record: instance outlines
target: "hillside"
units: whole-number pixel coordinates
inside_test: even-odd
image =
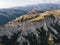
[[[6,44],[6,42],[7,42],[8,45],[21,45],[22,44],[22,45],[33,45],[34,44],[34,45],[48,45],[47,39],[48,40],[49,36],[47,38],[46,33],[48,31],[47,35],[51,33],[51,36],[53,37],[53,40],[54,40],[54,44],[55,42],[60,42],[59,40],[60,39],[60,10],[52,10],[52,11],[46,11],[41,13],[27,13],[27,14],[23,15],[13,20],[12,20],[6,23],[5,25],[2,26],[0,26],[0,42],[2,42],[3,44]],[[6,40],[7,39],[7,41],[5,42],[4,40]],[[36,11],[33,11],[36,12]],[[49,33],[49,32],[51,32]],[[56,41],[56,40],[58,40]],[[13,42],[14,42],[14,43]],[[34,42],[34,43],[33,43]],[[24,43],[24,44],[23,44]]]
[[[16,25],[16,30],[20,27],[22,31],[22,29],[25,30],[25,29],[22,28],[25,28],[26,25],[26,30],[27,30],[27,26],[29,25],[30,26],[31,23],[33,26],[36,26],[36,28],[38,28],[38,24],[39,24],[38,22],[39,22],[43,24],[45,21],[46,23],[54,23],[57,20],[58,21],[60,19],[59,17],[60,17],[60,10],[47,11],[43,13],[40,13],[40,14],[34,14],[32,13],[32,14],[26,14],[19,17],[14,20],[10,21],[4,25],[3,25],[3,27],[7,26],[6,27],[9,27],[10,26],[11,28],[14,27],[15,28]],[[37,22],[38,24],[36,24]],[[11,26],[13,26],[11,27]],[[11,30],[9,29],[9,30]],[[34,23],[35,23],[35,24]],[[36,25],[35,24],[36,24]],[[37,25],[37,26],[36,26]],[[40,25],[41,26],[41,25]],[[35,27],[34,27],[35,28]],[[4,29],[4,28],[3,29]]]
[[[38,14],[32,14],[34,13],[24,15],[17,18],[15,19],[17,20],[12,20],[16,22],[21,21],[21,22],[28,21],[30,22],[43,20],[45,19],[45,17],[49,16],[47,17],[52,16],[56,19],[60,16],[60,10],[54,10],[52,11],[48,11]]]

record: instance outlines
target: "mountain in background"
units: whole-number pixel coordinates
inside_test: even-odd
[[[33,5],[29,5],[22,7],[13,7],[16,9],[20,9],[29,10],[36,9],[40,10],[44,10],[48,9],[49,10],[60,9],[60,4],[55,4],[49,3],[45,3],[43,4],[39,4]]]
[[[16,7],[5,9],[0,9],[0,25],[2,25],[8,22],[9,21],[14,19],[22,15],[32,13],[32,12],[35,13],[34,11],[36,11],[36,13],[41,13],[46,11],[47,10],[51,10],[60,9],[60,4],[54,4],[48,3],[50,4],[39,4],[33,5],[29,5],[22,7]]]

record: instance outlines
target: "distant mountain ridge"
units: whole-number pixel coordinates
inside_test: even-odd
[[[60,4],[55,4],[49,3],[45,3],[43,4],[39,4],[33,5],[29,5],[22,7],[13,7],[16,9],[20,9],[18,8],[22,9],[26,9],[24,10],[29,9],[27,10],[37,9],[41,10],[48,9],[50,10],[55,9],[60,9]]]

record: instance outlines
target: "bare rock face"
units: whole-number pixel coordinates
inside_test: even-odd
[[[42,16],[39,15],[41,15],[43,14],[37,15],[39,16],[35,17],[28,19],[29,18],[25,18],[25,16],[22,16],[22,18],[18,17],[20,18],[17,18],[17,20],[12,20],[14,21],[9,22],[6,24],[2,26],[0,26],[0,42],[4,45],[49,45],[48,38],[49,40],[53,40],[54,44],[53,42],[53,45],[56,43],[60,42],[59,40],[60,38],[60,18],[59,17],[57,18],[54,17],[54,14],[52,14],[46,15],[44,12],[44,16]],[[41,16],[40,17],[44,17],[44,19],[41,19],[39,18],[38,17]],[[39,20],[36,19],[38,18],[39,19],[41,20]],[[23,20],[22,22],[20,21]],[[49,37],[50,35],[50,39]],[[26,19],[26,20],[25,21],[25,19]],[[54,39],[52,39],[52,38],[53,38]]]

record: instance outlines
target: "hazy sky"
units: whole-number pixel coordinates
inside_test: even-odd
[[[60,1],[60,0],[0,0],[0,8],[5,8],[18,6],[22,6],[35,4],[42,3],[59,3]]]

